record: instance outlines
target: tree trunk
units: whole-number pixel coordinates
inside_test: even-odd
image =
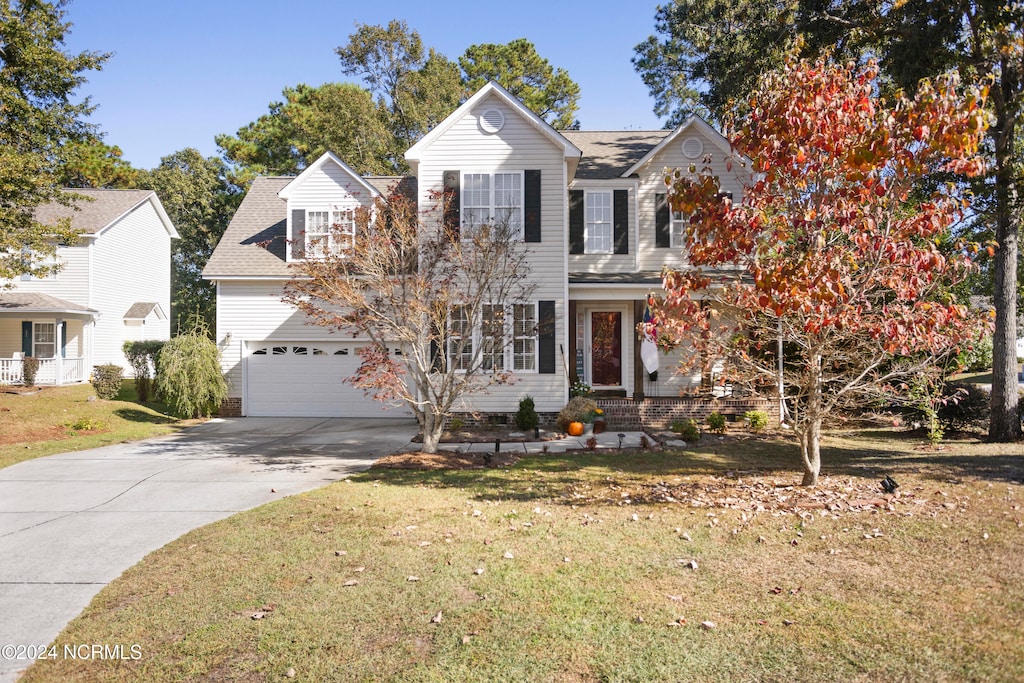
[[[439,442],[444,430],[444,416],[434,414],[429,408],[423,412],[421,425],[422,437],[423,441],[421,450],[425,453],[436,453],[438,450]]]
[[[801,439],[801,451],[804,469],[803,478],[801,485],[812,487],[816,485],[821,467],[820,445],[821,429],[823,414],[822,371],[822,356],[819,351],[815,350],[809,354],[808,372],[812,375],[809,379],[809,393],[806,407],[804,412],[806,416],[805,425],[800,435]]]
[[[820,448],[821,418],[819,417],[809,423],[801,436],[801,451],[803,459],[804,471],[801,486],[816,487],[821,465]]]
[[[1003,74],[992,90],[997,119],[994,127],[996,172],[996,240],[998,244],[995,261],[993,301],[996,313],[993,341],[993,368],[989,439],[998,442],[1012,442],[1022,437],[1018,407],[1018,388],[1016,355],[1018,222],[1014,209],[1017,205],[1017,189],[1013,163],[1014,141],[1017,118],[1014,76],[1019,76],[1004,59]]]

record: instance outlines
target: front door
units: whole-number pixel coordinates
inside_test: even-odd
[[[609,312],[591,311],[591,382],[594,387],[622,386],[622,313],[615,311]]]

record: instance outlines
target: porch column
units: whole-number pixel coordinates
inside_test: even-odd
[[[645,369],[641,357],[641,349],[643,338],[638,329],[639,322],[643,321],[646,304],[645,300],[634,300],[633,305],[633,357],[634,381],[633,398],[636,400],[643,400],[645,396],[644,391],[644,379]]]
[[[568,304],[568,326],[569,348],[569,381],[571,386],[581,379],[578,375],[576,367],[577,331],[576,301],[570,300]]]
[[[54,361],[55,375],[54,384],[58,386],[63,384],[63,354],[65,333],[63,319],[58,315],[55,321],[55,338]]]

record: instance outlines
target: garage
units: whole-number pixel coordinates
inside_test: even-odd
[[[247,415],[265,417],[409,417],[413,414],[404,404],[398,407],[376,401],[361,390],[342,380],[355,374],[360,362],[357,352],[361,344],[351,342],[275,341],[247,342],[245,377]]]

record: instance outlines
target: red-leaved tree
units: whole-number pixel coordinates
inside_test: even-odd
[[[777,347],[785,348],[787,419],[800,440],[805,485],[815,485],[821,468],[820,439],[823,418],[889,386],[898,389],[929,371],[935,360],[978,338],[989,318],[953,300],[949,289],[971,271],[974,246],[951,244],[949,232],[968,208],[965,186],[951,180],[983,171],[977,148],[985,127],[984,88],[963,88],[951,77],[923,84],[912,101],[900,96],[888,102],[877,95],[877,66],[838,65],[822,61],[790,61],[784,69],[767,75],[749,99],[750,111],[730,135],[735,153],[729,164],[752,163],[754,180],[737,202],[720,193],[717,179],[696,167],[667,173],[671,210],[690,217],[685,230],[685,250],[691,267],[664,273],[665,298],[657,317],[659,333],[694,345],[696,359],[725,358],[733,379],[774,390],[778,380]]]

